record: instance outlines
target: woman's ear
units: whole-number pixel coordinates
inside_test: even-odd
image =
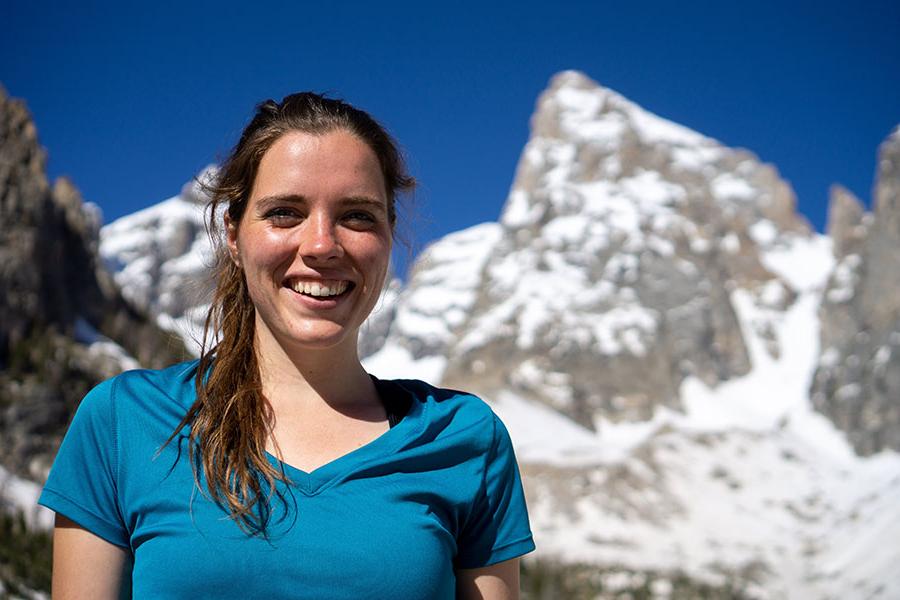
[[[228,249],[231,259],[235,264],[236,266],[241,267],[240,259],[240,255],[237,243],[237,237],[238,229],[237,224],[233,222],[227,211],[224,214],[224,222]]]

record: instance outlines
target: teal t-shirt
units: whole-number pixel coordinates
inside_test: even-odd
[[[435,388],[421,381],[401,380],[379,388],[409,395],[410,409],[400,422],[373,441],[309,473],[269,457],[291,480],[290,486],[279,482],[272,500],[266,538],[247,536],[224,510],[197,490],[188,459],[186,429],[158,454],[160,447],[195,400],[196,360],[159,371],[128,371],[95,387],[82,401],[57,455],[39,503],[70,518],[98,536],[129,551],[133,559],[132,588],[133,598],[306,598],[391,599],[454,598],[456,568],[484,567],[534,550],[517,464],[507,431],[488,406],[473,395]]]

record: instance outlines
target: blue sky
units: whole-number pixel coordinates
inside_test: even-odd
[[[878,145],[900,120],[900,3],[895,1],[845,2],[567,2],[427,3],[423,2],[265,3],[159,3],[129,8],[120,3],[17,1],[6,5],[0,28],[0,80],[10,95],[26,99],[49,155],[49,175],[69,175],[88,200],[100,205],[107,221],[170,197],[203,166],[225,155],[258,101],[302,90],[329,91],[367,110],[384,122],[399,140],[420,183],[407,231],[416,248],[449,232],[498,217],[510,185],[537,96],[555,72],[575,68],[656,113],[734,146],[746,147],[777,167],[797,192],[799,209],[820,231],[825,225],[828,186],[839,181],[869,204]]]

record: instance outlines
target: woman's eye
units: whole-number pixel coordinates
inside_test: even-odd
[[[374,224],[375,220],[374,216],[367,212],[361,211],[354,211],[345,215],[345,219],[350,222],[362,225]]]
[[[297,213],[294,210],[282,208],[276,208],[266,213],[265,218],[277,227],[288,227],[298,223],[302,220],[302,216]]]

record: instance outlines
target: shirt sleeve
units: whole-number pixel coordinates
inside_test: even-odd
[[[94,534],[115,545],[129,548],[129,538],[118,499],[118,441],[113,394],[115,383],[115,378],[100,384],[89,392],[80,404],[59,449],[38,503],[70,519]]]
[[[493,440],[486,457],[481,494],[475,503],[458,541],[457,568],[476,568],[488,566],[531,552],[535,547],[529,523],[526,505],[519,471],[509,434],[500,419],[493,415]]]

